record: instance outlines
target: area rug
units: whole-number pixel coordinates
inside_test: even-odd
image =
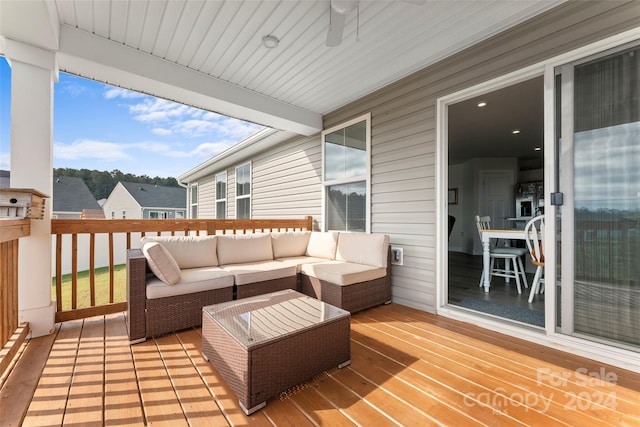
[[[487,301],[475,298],[468,298],[454,304],[454,305],[480,312],[521,322],[535,326],[544,327],[544,313],[528,309],[523,307],[519,307]]]

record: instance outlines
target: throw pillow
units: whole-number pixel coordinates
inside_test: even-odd
[[[166,248],[161,244],[157,242],[150,242],[143,245],[142,251],[146,258],[152,272],[162,281],[170,285],[173,285],[179,282],[181,278],[180,273],[180,269],[177,263]]]

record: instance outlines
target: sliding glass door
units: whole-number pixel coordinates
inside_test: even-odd
[[[559,67],[556,71],[557,117],[558,193],[554,201],[558,204],[558,280],[558,331],[564,334],[579,336],[625,348],[640,349],[640,47],[627,47]]]

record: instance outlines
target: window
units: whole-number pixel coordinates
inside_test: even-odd
[[[217,175],[216,176],[216,219],[226,219],[226,203],[227,181],[227,174],[228,173],[224,172]]]
[[[122,211],[122,219],[126,219],[126,211]]]
[[[167,219],[168,217],[168,212],[150,211],[149,214],[149,218],[152,219]]]
[[[251,164],[246,164],[237,168],[236,169],[236,219],[247,219],[251,218]]]
[[[176,211],[175,214],[175,218],[178,219],[184,219],[185,217],[185,212],[181,211]]]
[[[196,184],[191,184],[190,191],[190,214],[191,212],[190,218],[195,219],[193,218],[198,218],[198,185]]]
[[[111,219],[115,219],[115,211],[111,211]]]
[[[335,230],[368,232],[370,228],[369,218],[370,176],[370,114],[322,132],[323,149],[323,178],[325,214],[325,230]]]

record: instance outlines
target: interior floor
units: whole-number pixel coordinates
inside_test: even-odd
[[[525,323],[535,323],[528,321],[530,314],[542,319],[544,312],[545,299],[544,294],[536,294],[532,303],[528,302],[530,288],[522,289],[522,293],[518,294],[515,282],[506,283],[502,277],[492,277],[490,292],[485,293],[483,287],[479,287],[479,283],[482,272],[482,256],[456,252],[449,252],[449,266],[448,299],[449,304],[463,306],[470,301],[482,301],[494,304],[477,304],[467,307],[487,314],[500,315],[494,308],[498,306],[502,307],[507,306],[512,308],[514,312],[519,311],[521,315],[520,319]],[[530,287],[533,280],[533,273],[527,273],[527,279]]]

